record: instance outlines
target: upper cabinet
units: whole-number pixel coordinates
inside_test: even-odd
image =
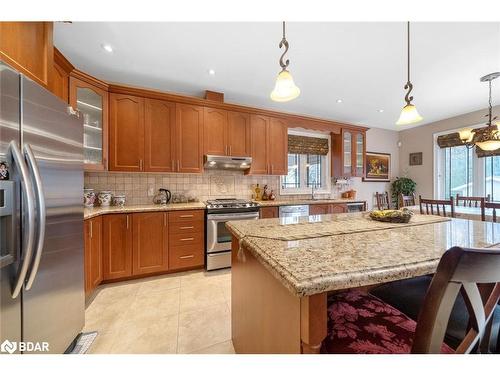
[[[364,165],[366,150],[366,133],[363,131],[356,131],[344,128],[343,128],[339,134],[332,134],[332,177],[364,177]]]
[[[249,173],[254,174],[287,175],[288,138],[286,121],[276,118],[258,115],[251,115],[250,122],[250,136],[252,163]]]
[[[0,22],[0,59],[38,83],[48,88],[50,77],[53,67],[53,26],[52,22]]]
[[[176,103],[176,122],[174,140],[175,138],[175,156],[176,172],[189,173],[199,173],[203,172],[203,136],[204,114],[204,107],[193,105]]]
[[[172,172],[175,170],[174,159],[174,146],[173,137],[175,125],[175,103],[165,101],[150,99],[145,99],[145,129],[144,162],[145,160],[144,170],[152,172]]]
[[[86,171],[101,171],[107,169],[108,147],[108,93],[104,88],[92,83],[93,77],[87,81],[71,75],[69,81],[69,102],[72,107],[78,109],[83,117],[84,135],[83,143],[84,149],[84,167]]]
[[[73,71],[74,67],[55,47],[54,50],[54,59],[49,81],[49,88],[51,92],[61,98],[65,102],[69,103],[69,79],[71,71]]]
[[[231,156],[241,157],[250,155],[250,117],[248,114],[237,112],[205,107],[204,114],[204,154],[210,155]]]
[[[128,95],[116,94],[112,93],[110,96],[110,112],[109,149],[110,153],[109,158],[109,170],[114,171],[144,171],[144,98]]]

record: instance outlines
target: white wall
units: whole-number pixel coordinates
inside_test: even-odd
[[[399,149],[397,145],[399,138],[399,133],[395,131],[376,128],[372,128],[367,131],[366,138],[367,145],[366,150],[369,152],[376,152],[391,153],[391,180],[392,180],[399,176]],[[352,184],[350,187],[357,191],[357,198],[367,201],[369,210],[376,206],[375,192],[382,192],[386,191],[390,193],[390,183],[384,182],[363,182],[361,178],[353,178]]]

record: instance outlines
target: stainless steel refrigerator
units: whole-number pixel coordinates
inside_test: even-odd
[[[49,353],[63,353],[69,348],[82,330],[84,323],[84,284],[83,223],[82,193],[83,189],[83,122],[66,103],[42,87],[0,61],[0,161],[7,164],[10,179],[0,181],[0,342],[3,352],[28,352],[28,343],[48,343]]]

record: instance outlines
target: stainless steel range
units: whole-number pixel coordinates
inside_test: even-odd
[[[231,267],[231,235],[225,226],[226,221],[245,220],[255,220],[259,218],[259,205],[251,201],[247,200],[232,198],[222,199],[210,200],[206,202],[207,208],[207,227],[206,270],[212,270]]]

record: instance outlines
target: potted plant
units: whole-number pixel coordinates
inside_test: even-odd
[[[411,195],[415,193],[416,189],[416,182],[410,178],[406,177],[397,178],[392,182],[391,189],[392,200],[395,207],[398,207],[399,196],[402,192],[403,195]]]

